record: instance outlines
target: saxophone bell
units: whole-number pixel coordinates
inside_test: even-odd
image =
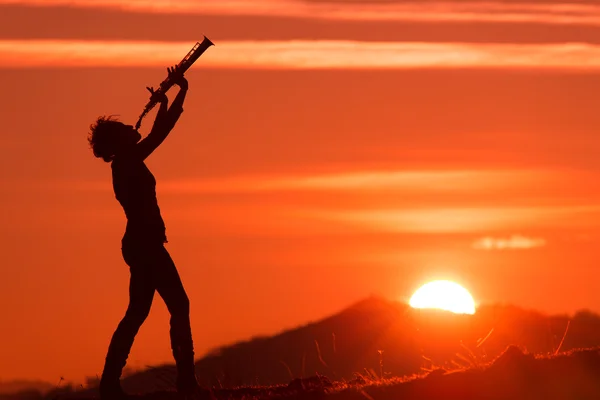
[[[209,47],[215,45],[212,41],[205,36],[202,42],[197,42],[184,58],[176,65],[182,74],[186,72],[191,66]],[[151,96],[151,97],[144,110],[140,116],[138,121],[134,129],[138,130],[141,125],[141,121],[145,116],[157,103],[156,96]],[[159,86],[156,92],[166,93],[173,85],[173,83],[168,76]]]

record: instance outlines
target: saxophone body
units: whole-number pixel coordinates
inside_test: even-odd
[[[178,69],[184,74],[191,66],[208,48],[214,44],[205,36],[202,42],[197,42],[184,58],[177,65]],[[136,124],[135,129],[138,130],[141,125],[141,121],[147,114],[157,103],[157,101],[151,98],[145,107]],[[159,93],[165,93],[175,84],[167,77],[164,81],[160,83],[159,88],[154,92]]]

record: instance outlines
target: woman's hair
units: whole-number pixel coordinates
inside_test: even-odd
[[[110,162],[113,160],[118,144],[119,128],[124,124],[116,119],[112,119],[112,116],[100,116],[94,124],[90,125],[90,131],[88,135],[88,141],[95,157],[101,158],[106,162]]]

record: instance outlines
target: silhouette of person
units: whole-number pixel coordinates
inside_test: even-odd
[[[117,399],[127,397],[120,385],[120,378],[135,337],[150,311],[155,291],[163,298],[170,314],[170,337],[172,350],[177,369],[177,391],[187,398],[202,393],[195,375],[193,342],[189,316],[190,310],[188,298],[175,265],[164,245],[167,241],[165,225],[161,216],[155,191],[156,181],[144,161],[164,140],[173,128],[183,111],[183,104],[188,88],[188,82],[176,66],[168,69],[169,78],[179,87],[179,91],[169,108],[167,95],[151,88],[147,88],[160,105],[151,131],[144,140],[134,127],[104,116],[91,125],[88,140],[95,156],[111,163],[114,193],[124,210],[127,220],[126,230],[122,240],[122,255],[130,270],[129,303],[125,315],[114,332],[109,346],[99,387],[101,399]]]

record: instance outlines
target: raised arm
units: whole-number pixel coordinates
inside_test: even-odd
[[[179,74],[176,67],[168,69],[170,78],[181,88],[169,108],[168,105],[168,99],[164,93],[159,97],[160,107],[151,130],[147,136],[136,145],[136,153],[143,160],[149,156],[165,139],[174,127],[180,116],[183,111],[183,105],[188,88],[188,83],[183,74]],[[154,95],[152,87],[147,89]]]

